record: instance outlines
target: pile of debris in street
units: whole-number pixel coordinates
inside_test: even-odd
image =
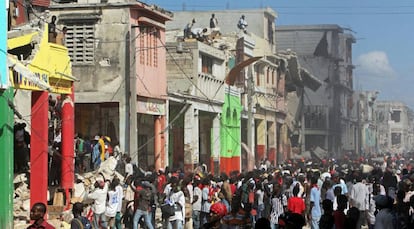
[[[114,157],[110,157],[102,163],[99,169],[81,174],[75,174],[75,178],[74,187],[71,193],[71,200],[69,206],[65,206],[64,190],[58,187],[48,187],[47,200],[53,203],[52,205],[48,205],[48,222],[57,228],[61,228],[62,224],[70,223],[73,217],[71,210],[71,205],[76,202],[82,202],[86,204],[89,204],[85,211],[89,211],[90,205],[90,201],[87,200],[87,194],[94,189],[94,185],[97,179],[102,179],[102,177],[107,180],[111,180],[115,177],[119,178],[121,182],[124,181],[124,177],[119,173],[115,171],[117,161]],[[14,192],[13,208],[14,222],[14,228],[27,228],[30,224],[30,195],[29,180],[26,173],[15,175],[14,182],[15,189]],[[53,196],[52,202],[48,200]]]

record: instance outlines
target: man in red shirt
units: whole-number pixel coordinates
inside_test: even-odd
[[[46,213],[46,206],[44,203],[38,202],[39,203],[35,203],[31,209],[30,214],[30,219],[35,221],[26,229],[34,229],[38,228],[47,229],[55,229],[55,227],[54,227],[45,221],[44,216]]]
[[[163,169],[159,169],[158,173],[157,182],[157,190],[159,194],[162,194],[164,192],[164,188],[166,184],[167,179]]]
[[[303,215],[303,214],[305,210],[305,203],[303,199],[304,198],[298,197],[299,189],[299,184],[297,184],[293,189],[293,197],[290,197],[288,200],[288,211],[290,211],[292,213]]]

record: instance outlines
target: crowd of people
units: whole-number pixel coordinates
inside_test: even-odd
[[[74,206],[74,215],[86,222],[97,228],[195,228],[301,228],[306,226],[311,228],[332,229],[372,228],[376,229],[387,228],[395,229],[406,228],[414,228],[414,160],[398,156],[389,156],[380,161],[360,158],[346,158],[338,160],[289,161],[277,167],[273,167],[268,161],[264,161],[253,171],[214,175],[208,172],[205,165],[198,166],[192,174],[185,174],[179,169],[160,169],[156,171],[145,171],[134,166],[128,156],[118,159],[123,168],[122,173],[126,177],[122,180],[115,176],[112,180],[99,174],[92,188],[85,194],[85,200],[91,201],[91,210],[85,215],[77,202]],[[78,184],[83,182],[78,179]]]

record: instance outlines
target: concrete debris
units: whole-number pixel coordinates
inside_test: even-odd
[[[29,188],[28,190],[28,185],[26,183],[22,183],[20,184],[19,184],[17,188],[16,188],[14,193],[16,197],[18,197],[23,200],[25,199],[29,199],[30,197]]]
[[[117,160],[113,157],[109,157],[109,158],[105,160],[105,161],[101,163],[100,168],[99,167],[98,172],[103,174],[106,180],[107,179],[113,179],[115,170],[117,164]]]
[[[370,165],[366,164],[362,164],[361,167],[362,173],[367,174],[367,173],[371,173],[374,169],[374,167]]]
[[[71,203],[80,202],[87,202],[86,197],[88,192],[94,189],[95,182],[100,179],[103,180],[102,174],[106,180],[111,180],[116,177],[123,183],[125,177],[115,170],[118,161],[113,157],[109,157],[108,159],[101,163],[100,169],[82,174],[75,174],[76,178],[73,191],[73,195],[71,198]],[[30,225],[28,223],[30,220],[30,191],[28,187],[26,174],[17,174],[13,181],[15,185],[13,205],[14,224],[14,228],[26,228]],[[74,218],[70,209],[63,212],[64,206],[52,205],[48,207],[49,218],[48,222],[58,228],[62,228],[68,224]],[[51,191],[53,197],[53,188]],[[50,195],[48,189],[48,197]],[[78,182],[79,179],[82,182]]]
[[[13,183],[15,184],[25,182],[27,181],[27,178],[25,173],[23,173],[18,175],[17,175],[14,179]]]

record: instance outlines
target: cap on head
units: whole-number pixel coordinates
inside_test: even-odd
[[[225,205],[224,204],[220,202],[217,202],[213,204],[210,208],[210,212],[211,212],[220,216],[220,217],[224,217],[227,213],[227,209]]]

